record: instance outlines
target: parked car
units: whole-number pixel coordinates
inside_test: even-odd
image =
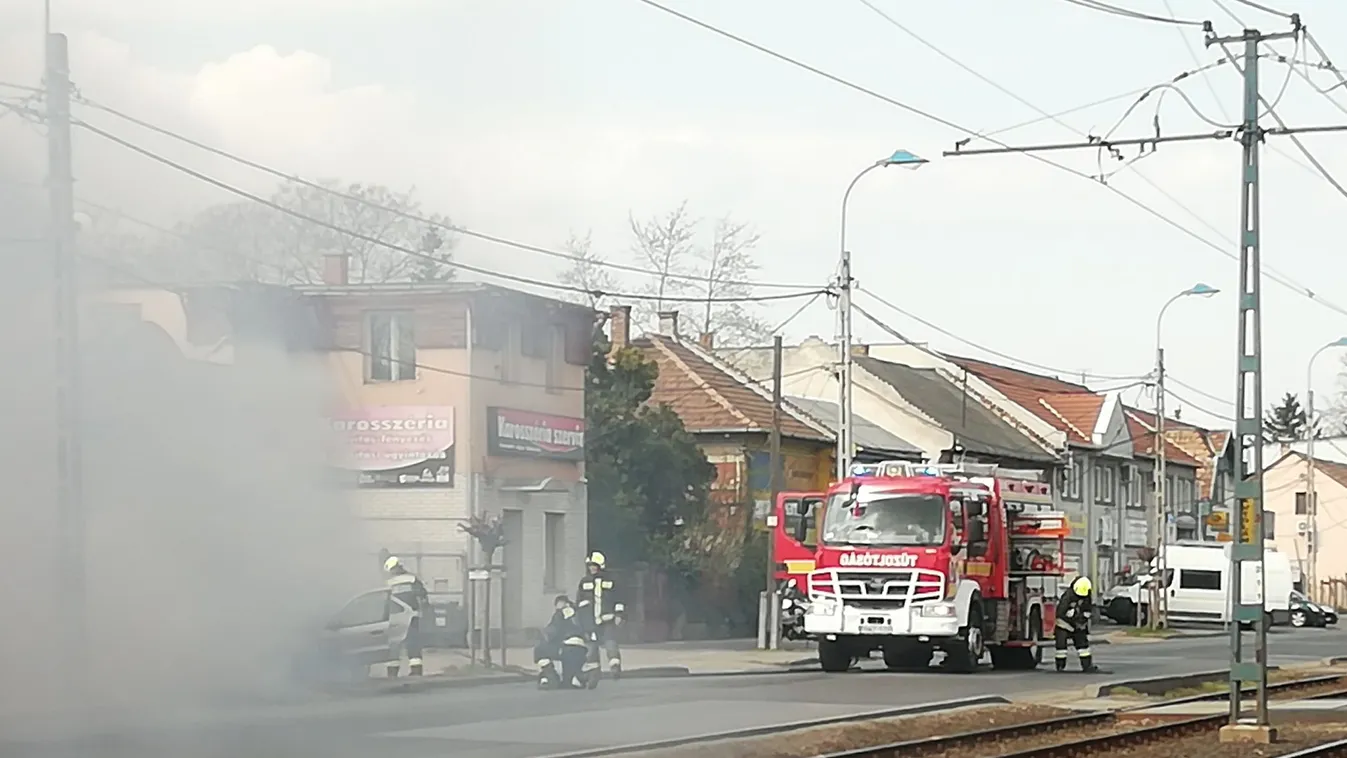
[[[316,636],[305,645],[296,662],[296,675],[305,682],[323,682],[335,680],[358,681],[366,678],[371,665],[387,662],[395,650],[406,640],[413,609],[392,595],[390,589],[382,588],[362,593],[351,599],[318,630]]]
[[[1330,607],[1315,603],[1302,593],[1298,591],[1290,592],[1291,614],[1290,622],[1293,627],[1301,627],[1310,626],[1319,627],[1337,624],[1338,616],[1336,611]]]

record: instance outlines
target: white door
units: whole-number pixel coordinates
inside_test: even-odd
[[[389,590],[381,589],[363,593],[350,600],[331,620],[327,626],[325,638],[337,654],[356,663],[368,665],[387,661],[393,638],[392,610],[398,607]]]
[[[1169,611],[1171,616],[1197,620],[1219,622],[1225,617],[1226,603],[1225,589],[1223,585],[1223,573],[1218,570],[1180,568],[1175,570],[1175,574],[1169,587]]]

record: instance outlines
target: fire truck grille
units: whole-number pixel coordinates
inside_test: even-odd
[[[905,605],[911,602],[944,598],[946,579],[940,572],[924,569],[857,570],[843,569],[822,569],[809,573],[809,595],[818,597],[829,596],[844,599],[894,602]]]

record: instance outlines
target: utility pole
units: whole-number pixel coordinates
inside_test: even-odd
[[[853,332],[852,309],[852,282],[850,254],[845,248],[845,201],[842,209],[844,215],[840,270],[837,285],[839,292],[840,348],[839,405],[839,425],[837,439],[837,481],[842,480],[848,475],[853,447],[851,439],[852,420],[853,357],[852,352]]]
[[[1157,378],[1156,416],[1156,465],[1154,470],[1155,520],[1157,578],[1152,581],[1152,612],[1149,619],[1151,628],[1162,629],[1167,626],[1167,540],[1168,532],[1166,478],[1165,389],[1164,351],[1157,338],[1156,366]]]
[[[959,144],[944,157],[1089,149],[1106,152],[1121,160],[1120,147],[1132,146],[1154,150],[1158,144],[1237,138],[1243,147],[1241,170],[1240,285],[1238,311],[1237,388],[1235,435],[1241,451],[1234,494],[1240,505],[1239,527],[1231,546],[1231,618],[1230,724],[1221,731],[1221,740],[1275,741],[1276,731],[1268,724],[1266,630],[1261,574],[1264,546],[1262,458],[1262,407],[1261,282],[1259,196],[1259,149],[1266,136],[1347,131],[1347,125],[1263,128],[1259,125],[1261,105],[1271,115],[1273,107],[1259,94],[1258,51],[1261,43],[1298,37],[1304,31],[1298,14],[1292,14],[1290,31],[1268,34],[1250,28],[1235,37],[1216,37],[1210,22],[1203,23],[1206,46],[1243,42],[1242,61],[1226,50],[1229,60],[1243,74],[1243,119],[1238,129],[1220,129],[1215,132],[1156,136],[1118,140],[1093,137],[1083,142],[968,149]],[[1243,683],[1256,683],[1256,708],[1252,718],[1242,719]],[[1243,568],[1251,563],[1257,572],[1258,584],[1247,596],[1243,591]],[[1242,623],[1253,625],[1254,649],[1250,658],[1243,641]]]
[[[770,439],[770,513],[775,514],[779,497],[783,487],[783,458],[781,449],[783,346],[783,337],[779,334],[774,337],[773,348],[773,364],[772,425]],[[780,589],[775,585],[776,559],[774,548],[775,528],[769,529],[767,552],[767,588],[769,631],[767,642],[768,649],[780,649],[781,618],[780,614],[781,604]],[[786,525],[778,522],[776,529],[784,529]],[[777,516],[778,520],[786,517],[784,512]],[[805,518],[802,511],[799,518]]]
[[[47,34],[45,49],[46,116],[48,131],[48,187],[53,271],[56,423],[57,487],[56,507],[59,549],[55,551],[61,583],[60,607],[67,613],[59,625],[66,671],[63,679],[73,698],[81,697],[85,647],[85,550],[80,431],[80,387],[78,304],[78,279],[76,261],[70,103],[71,90],[67,38],[61,34]]]

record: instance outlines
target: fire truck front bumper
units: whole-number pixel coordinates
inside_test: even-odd
[[[844,603],[837,599],[825,597],[813,600],[806,609],[804,624],[807,633],[815,635],[870,635],[936,637],[955,637],[959,630],[957,606],[949,601],[924,602],[899,608],[866,606]]]

